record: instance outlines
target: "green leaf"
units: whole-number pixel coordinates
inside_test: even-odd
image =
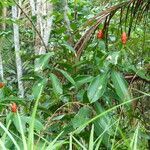
[[[72,51],[74,55],[77,56],[76,51],[69,43],[65,42],[64,41],[63,46],[65,46],[71,53]]]
[[[75,86],[76,86],[76,84],[74,80],[66,71],[56,68],[56,70],[62,73],[66,79],[70,82]]]
[[[132,70],[136,73],[136,75],[143,79],[144,79],[148,81],[150,81],[150,76],[148,76],[148,72],[146,70],[142,69],[136,69],[135,66]]]
[[[106,61],[107,59],[107,63],[111,63],[111,64],[115,65],[119,62],[118,61],[120,54],[120,52],[112,52],[107,56]]]
[[[93,76],[85,75],[81,75],[83,76],[78,76],[76,79],[76,84],[78,88],[84,84],[92,81],[93,80]]]
[[[32,114],[31,120],[29,126],[28,141],[28,149],[33,149],[33,144],[34,146],[33,142],[34,144],[34,132],[35,118],[37,110],[38,104],[44,88],[44,83],[48,80],[44,79],[36,85],[38,86],[36,88],[35,86],[33,90],[34,98],[36,98],[35,104],[33,109]]]
[[[72,122],[74,129],[78,128],[79,127],[83,124],[87,122],[89,119],[90,112],[89,108],[85,107],[82,107],[72,120]]]
[[[110,136],[113,132],[113,131],[110,127],[110,126],[112,123],[112,118],[108,115],[110,114],[105,114],[105,115],[98,119],[94,121],[95,129],[97,136],[102,135],[100,134],[104,134],[103,138],[102,143],[108,147],[110,147],[110,143],[108,142],[109,140],[109,134]],[[94,110],[95,110],[97,115],[101,114],[101,113],[105,112],[105,110],[98,101],[94,103]]]
[[[36,99],[40,96],[39,95],[40,92],[43,87],[43,85],[44,87],[47,81],[47,79],[43,79],[43,80],[39,82],[39,81],[35,83],[32,89],[32,93],[34,97],[34,99]]]
[[[60,119],[64,118],[65,115],[64,114],[62,115],[57,116],[52,119],[53,121],[56,120],[62,120]]]
[[[105,46],[105,42],[101,40],[99,41],[98,42],[98,46],[101,51],[105,51],[106,50]]]
[[[35,119],[34,126],[35,131],[39,132],[45,127],[43,125],[39,120]],[[21,119],[21,121],[26,123],[29,124],[30,124],[30,123],[32,119],[32,117],[31,116],[27,117],[28,116],[22,116]]]
[[[57,76],[52,73],[51,72],[50,76],[52,84],[53,89],[53,93],[54,92],[56,96],[63,94],[62,84],[61,83],[57,77]]]
[[[36,72],[43,70],[48,63],[51,56],[55,55],[54,54],[52,51],[51,53],[47,53],[42,55],[34,61],[36,61],[35,65],[36,63],[35,67],[35,71],[38,71]]]
[[[94,125],[92,125],[92,127],[90,135],[89,146],[89,150],[93,150],[94,148]]]
[[[130,100],[130,95],[128,91],[128,89],[124,80],[122,76],[119,72],[115,71],[112,71],[111,76],[112,81],[116,92],[118,96],[119,96],[122,101],[126,100]]]
[[[0,122],[0,128],[4,130],[4,131],[8,136],[11,140],[15,146],[16,149],[19,150],[20,150],[20,148],[18,144],[17,143],[17,142],[7,128]]]
[[[108,76],[109,74],[106,73],[102,75],[99,75],[93,79],[93,80],[89,86],[87,92],[88,97],[90,102],[92,103],[98,100],[104,93],[106,89]]]
[[[13,119],[12,117],[13,123],[18,131],[19,132],[21,133],[19,122],[18,117],[17,115],[13,115]],[[22,116],[21,119],[21,126],[24,133],[25,133],[26,129],[26,125],[25,127],[26,124],[26,121],[22,120]]]

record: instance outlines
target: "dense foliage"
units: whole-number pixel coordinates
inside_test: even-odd
[[[0,63],[2,60],[3,72],[3,79],[1,74],[0,91],[0,149],[23,150],[37,150],[78,149],[99,150],[103,149],[122,150],[128,149],[135,150],[145,150],[150,148],[150,107],[149,103],[150,75],[150,11],[150,4],[149,0],[112,0],[108,1],[88,0],[72,0],[66,1],[52,0],[47,1],[53,5],[53,22],[51,32],[46,46],[36,24],[39,16],[32,15],[29,1],[24,0],[20,1],[8,0],[0,1],[1,18],[0,16],[0,41],[1,45],[0,52]],[[18,93],[18,71],[16,65],[16,55],[13,28],[14,23],[19,26],[20,45],[20,49],[19,53],[22,61],[22,80],[25,93],[22,98]],[[37,36],[40,43],[45,49],[45,53],[37,55],[34,51],[36,51]],[[17,6],[20,11],[18,19],[13,19],[11,13],[11,7]],[[2,10],[7,7],[7,15],[4,16]],[[68,8],[66,14],[64,14],[66,5]],[[45,15],[43,19],[48,18],[48,14]]]

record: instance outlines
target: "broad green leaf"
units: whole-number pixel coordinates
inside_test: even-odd
[[[92,103],[98,100],[104,93],[106,89],[108,77],[109,74],[105,73],[106,74],[96,76],[91,83],[88,88],[87,93],[88,97],[90,102]]]
[[[62,84],[61,83],[57,77],[57,76],[52,73],[51,72],[50,76],[52,84],[53,90],[53,91],[57,96],[63,94]]]
[[[89,120],[90,111],[89,108],[85,107],[82,107],[72,120],[72,124],[74,128],[75,129],[79,127],[83,124]]]
[[[136,75],[143,79],[144,79],[148,81],[150,81],[150,76],[149,76],[147,71],[143,69],[136,69],[135,66],[132,70],[134,71]]]
[[[38,82],[35,83],[32,89],[32,93],[34,97],[34,99],[37,99],[39,96],[39,94],[41,90],[43,87],[43,85],[44,87],[47,81],[47,79],[43,79],[42,81]]]
[[[76,79],[76,83],[77,87],[79,87],[86,83],[91,82],[93,78],[93,77],[88,75],[84,75],[82,76],[78,76]]]
[[[20,126],[19,122],[18,117],[17,115],[13,115],[12,119],[13,123],[18,131],[19,132],[21,133]],[[22,120],[22,117],[20,117],[21,121],[21,125],[23,133],[27,132],[26,131],[26,121]]]
[[[43,125],[39,120],[35,119],[34,126],[35,131],[39,132],[45,127]],[[26,117],[28,116],[22,116],[21,119],[21,121],[26,123],[29,124],[30,124],[32,118],[30,117],[32,116]]]
[[[102,143],[108,147],[110,147],[110,143],[108,143],[109,137],[113,132],[111,131],[114,131],[110,128],[108,127],[112,124],[112,120],[111,122],[112,118],[108,115],[110,114],[105,114],[105,115],[101,117],[101,118],[94,121],[95,129],[97,136],[101,135],[99,134],[104,134],[103,138]],[[98,101],[94,103],[94,110],[95,110],[97,115],[102,114],[100,113],[105,112],[105,110]],[[104,132],[105,130],[105,134]]]
[[[116,92],[118,96],[119,96],[122,101],[126,100],[130,100],[130,95],[128,91],[128,89],[124,80],[122,76],[119,72],[115,71],[112,71],[111,76],[112,81]]]
[[[35,65],[36,63],[35,67],[35,71],[38,71],[36,72],[41,71],[42,71],[48,63],[51,56],[55,55],[54,54],[52,51],[51,53],[47,53],[42,55],[38,58],[35,60]]]
[[[99,124],[99,128],[103,129],[101,130],[104,131],[106,127],[107,128],[108,128],[110,124],[112,124],[111,120],[112,120],[111,116],[108,114],[107,114],[104,116],[100,119],[99,119],[95,121]],[[97,102],[94,104],[94,108],[95,110],[97,115],[103,113],[101,112],[105,112],[105,110],[101,105],[99,102]],[[110,129],[106,131],[108,132],[107,133],[111,134],[113,131]]]
[[[66,71],[56,68],[56,70],[57,70],[63,74],[65,78],[69,81],[75,86],[76,84],[74,80]]]
[[[107,57],[106,59],[108,63],[110,63],[116,65],[118,63],[118,59],[120,54],[120,52],[111,52]]]

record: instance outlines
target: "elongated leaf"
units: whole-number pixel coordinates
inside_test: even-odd
[[[56,68],[56,70],[57,70],[63,74],[65,78],[75,86],[76,84],[74,80],[66,71]]]
[[[71,121],[74,128],[75,129],[79,127],[83,124],[89,120],[90,113],[90,109],[86,107],[82,107],[79,111],[74,117]]]
[[[108,115],[110,114],[107,114],[101,117],[101,118],[96,120],[94,123],[95,127],[95,129],[97,136],[101,135],[102,133],[104,134],[102,142],[107,148],[110,148],[111,144],[107,141],[109,141],[109,137],[113,132],[114,131],[110,128],[108,127],[112,124],[112,120],[111,122],[112,118]],[[98,101],[94,103],[94,110],[95,110],[97,115],[103,113],[101,112],[105,112],[105,110]],[[104,132],[105,130],[105,134]]]
[[[17,113],[18,120],[19,124],[19,126],[20,130],[19,128],[22,138],[24,150],[27,150],[27,143],[23,129],[21,118],[18,112]]]
[[[89,146],[89,150],[93,150],[94,148],[94,125],[92,125],[92,127],[90,135]]]
[[[21,119],[21,118],[20,116],[21,124],[20,123],[18,119],[18,116],[17,115],[13,115],[12,118],[13,123],[18,131],[19,132],[21,133],[23,131],[24,134],[26,130],[26,125],[25,127],[26,123],[25,121]],[[21,125],[22,128],[20,128]]]
[[[118,96],[119,96],[122,101],[126,100],[130,100],[130,95],[128,91],[127,87],[124,80],[122,76],[119,72],[113,71],[112,70],[111,77],[112,81],[116,92]]]
[[[104,93],[106,89],[107,84],[108,74],[102,74],[104,75],[99,75],[93,79],[93,80],[89,86],[87,92],[88,97],[90,102],[92,103],[98,100]]]
[[[41,88],[43,88],[43,85],[44,87],[47,81],[47,79],[43,79],[42,81],[38,82],[35,83],[32,89],[32,93],[34,97],[34,99],[37,99],[39,96],[40,90],[41,92]]]
[[[47,65],[50,58],[50,57],[54,55],[54,53],[50,52],[52,53],[47,53],[43,55],[42,54],[39,59],[38,57],[36,60],[35,72],[36,70],[37,72],[43,70],[46,65]]]
[[[58,139],[63,133],[63,131],[50,143],[46,149],[47,150],[55,150],[55,149],[57,145],[56,144],[58,143],[56,143]],[[63,144],[63,143],[62,142],[62,144]]]
[[[58,96],[59,95],[63,94],[62,84],[61,83],[57,77],[57,76],[52,73],[51,72],[50,76],[52,84],[53,90],[54,93],[56,93],[54,94]]]
[[[79,87],[86,83],[91,82],[93,78],[92,76],[86,75],[84,76],[80,76],[76,78],[76,83],[77,87]]]
[[[39,83],[37,85],[37,89],[35,86],[33,92],[34,93],[34,97],[36,98],[35,104],[33,109],[32,118],[29,126],[28,141],[28,149],[33,150],[34,144],[33,145],[34,141],[34,132],[35,118],[38,105],[39,101],[43,91],[44,87],[45,84],[44,84],[46,81],[46,79],[44,79]]]
[[[0,122],[0,126],[5,132],[7,134],[14,144],[17,150],[20,150],[20,148],[17,143],[17,142],[13,137],[6,127]]]
[[[43,125],[39,120],[35,119],[34,126],[34,130],[38,132],[39,132],[45,127]],[[32,120],[31,116],[27,117],[28,116],[21,116],[21,121],[26,123],[29,124],[30,124],[31,120]]]
[[[63,46],[64,46],[70,51],[68,52],[73,52],[73,53],[76,57],[77,55],[75,50],[69,43],[65,42],[64,41]]]
[[[136,75],[143,79],[144,79],[148,81],[150,81],[150,76],[148,76],[148,74],[146,70],[142,69],[136,69],[134,66],[132,69],[135,73]]]

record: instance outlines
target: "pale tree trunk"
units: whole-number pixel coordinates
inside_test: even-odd
[[[2,81],[4,80],[4,76],[3,67],[2,54],[3,45],[2,47],[3,43],[2,45],[3,37],[0,42],[1,47],[0,48],[0,77]],[[2,9],[2,17],[5,18],[6,18],[7,13],[7,9],[8,8],[4,7]],[[0,26],[4,32],[5,28],[6,30],[6,24],[4,21]]]
[[[46,0],[30,0],[30,4],[31,8],[32,16],[36,15],[37,19],[36,26],[36,30],[37,28],[38,33],[36,33],[35,42],[35,53],[36,55],[45,54],[46,52],[46,47],[48,47],[48,43],[50,35],[52,29],[53,15],[52,16],[53,10],[53,6],[51,2]],[[44,46],[43,44],[44,41]],[[39,35],[40,33],[40,37]],[[41,39],[42,37],[42,41]]]
[[[68,43],[72,45],[73,45],[74,41],[73,40],[73,35],[71,34],[72,30],[70,25],[70,21],[68,15],[69,11],[68,13],[69,8],[68,5],[68,0],[64,0],[64,20],[66,24],[67,32],[68,38],[69,36]]]
[[[16,60],[17,75],[18,87],[19,91],[18,94],[20,97],[24,97],[24,89],[22,79],[21,81],[22,75],[22,63],[20,55],[20,49],[19,34],[19,26],[15,23],[13,23],[14,39],[15,50]],[[15,20],[19,19],[18,18],[18,11],[17,6],[12,6],[12,18]]]
[[[32,16],[35,16],[36,15],[35,6],[35,0],[30,0],[30,4],[31,8]]]
[[[36,5],[36,12],[37,18],[36,27],[40,34],[44,42],[46,47],[48,47],[48,43],[52,26],[53,14],[52,16],[53,8],[52,3],[48,2],[50,1],[44,0],[37,0]],[[43,44],[38,34],[36,34],[35,43],[35,54],[37,55],[44,54],[46,53],[46,49]]]
[[[3,67],[2,57],[1,52],[1,47],[0,49],[0,77],[3,82],[4,78]],[[1,42],[0,41],[0,43],[1,43]]]
[[[66,0],[64,0],[64,20],[66,24],[67,32],[70,36],[71,35],[71,31],[70,22],[68,15],[68,8],[69,10],[68,5],[68,1]]]
[[[35,15],[37,19],[36,24],[36,29],[38,32],[38,33],[36,32],[35,41],[35,45],[34,47],[35,51],[35,55],[38,55],[45,54],[48,47],[49,37],[50,39],[50,34],[52,29],[53,15],[52,16],[53,10],[53,6],[51,2],[46,0],[30,0],[31,11],[33,16]],[[36,70],[38,65],[37,62],[37,58],[35,61],[35,72]],[[39,35],[40,33],[40,37]]]
[[[6,18],[7,14],[7,9],[8,8],[4,7],[3,6],[2,13],[3,18]],[[4,21],[2,24],[2,29],[5,30],[6,28],[6,23]]]

